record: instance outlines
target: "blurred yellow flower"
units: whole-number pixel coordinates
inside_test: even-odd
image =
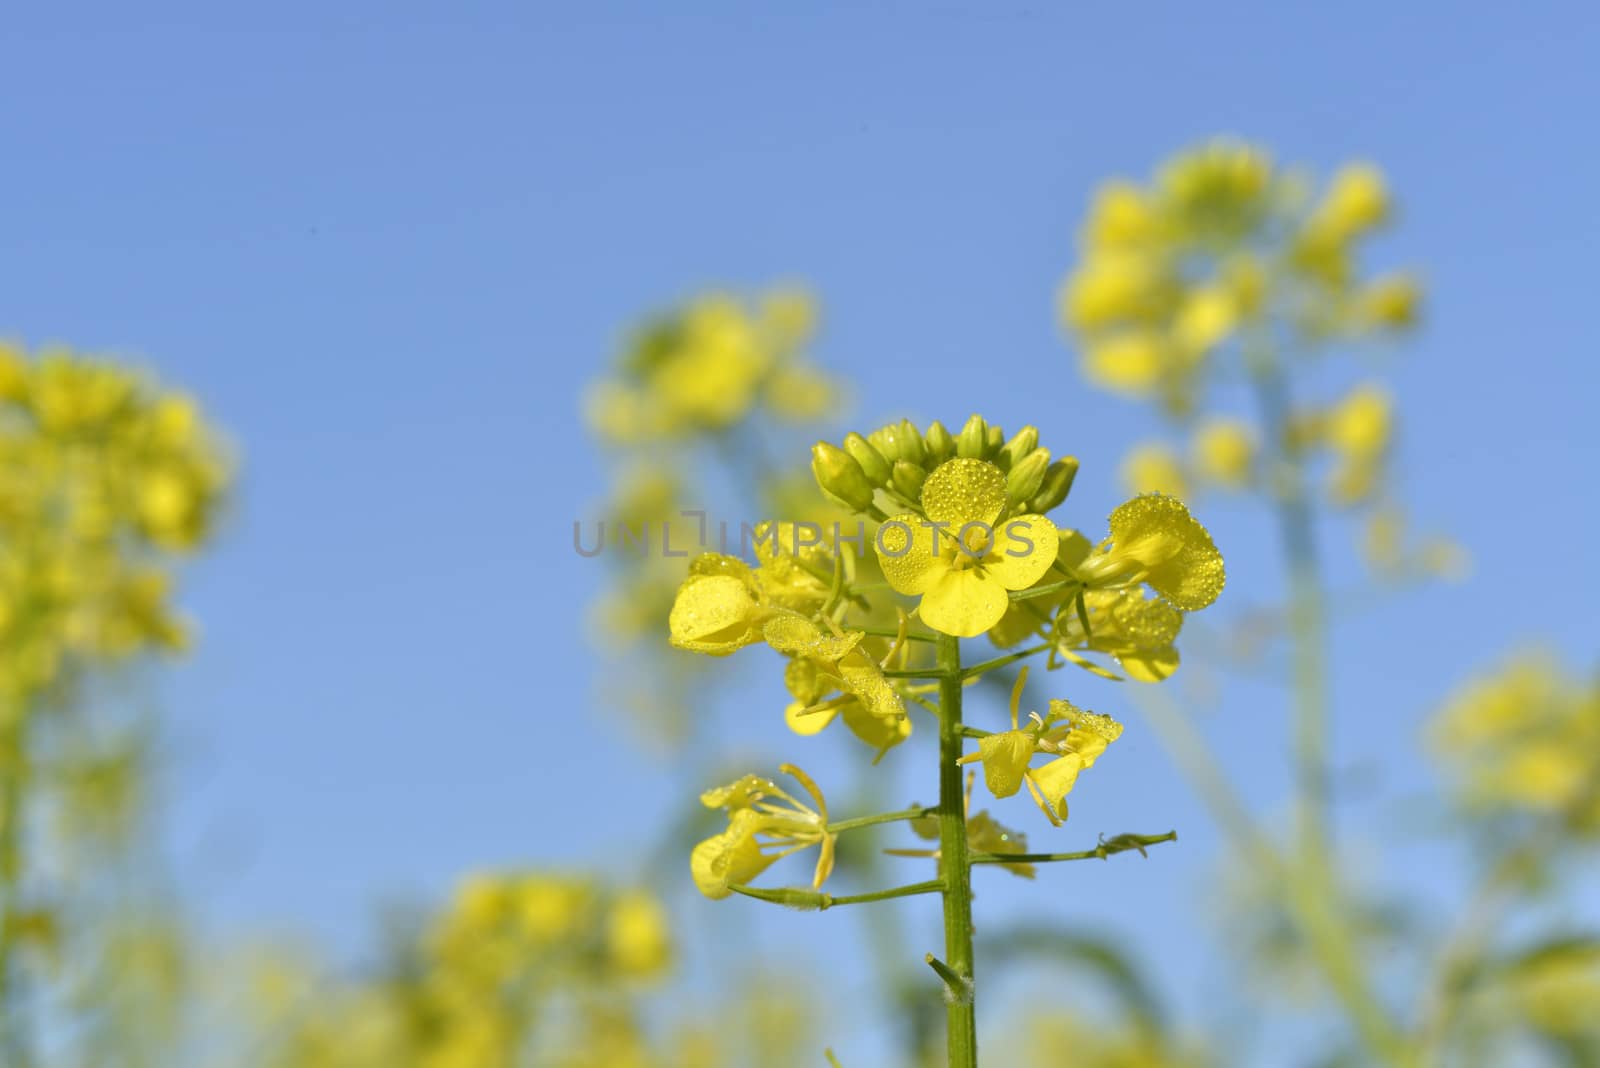
[[[1237,489],[1248,485],[1251,480],[1255,461],[1256,445],[1253,433],[1245,421],[1229,418],[1210,418],[1201,423],[1194,433],[1191,451],[1194,468],[1203,479],[1221,486]]]
[[[1189,487],[1182,459],[1168,446],[1159,442],[1146,442],[1134,446],[1123,459],[1120,472],[1122,484],[1127,491],[1134,494],[1163,493],[1182,498],[1189,495]]]

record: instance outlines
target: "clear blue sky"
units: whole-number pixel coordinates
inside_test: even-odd
[[[1405,211],[1377,258],[1422,268],[1430,290],[1428,326],[1392,367],[1406,421],[1402,477],[1417,516],[1462,538],[1478,559],[1472,582],[1401,597],[1340,631],[1339,733],[1348,763],[1396,797],[1426,781],[1410,754],[1419,717],[1465,673],[1530,635],[1549,637],[1586,666],[1600,637],[1596,499],[1594,256],[1600,237],[1596,10],[1592,5],[1020,5],[456,5],[80,5],[11,11],[3,35],[4,255],[0,259],[0,333],[130,353],[197,393],[241,446],[246,468],[239,509],[218,551],[193,573],[185,602],[204,623],[204,644],[166,689],[174,725],[173,848],[214,931],[301,928],[359,950],[372,903],[391,894],[435,894],[471,865],[548,861],[625,869],[640,832],[687,788],[634,757],[594,698],[594,659],[580,622],[603,572],[573,559],[569,524],[600,496],[603,462],[584,445],[576,401],[633,315],[705,285],[808,279],[827,307],[819,358],[855,379],[862,421],[906,413],[960,422],[974,408],[1009,426],[1032,421],[1085,464],[1068,515],[1094,527],[1116,501],[1111,469],[1150,417],[1083,387],[1054,326],[1052,302],[1089,189],[1108,173],[1140,173],[1193,139],[1231,131],[1319,168],[1359,155],[1388,169]],[[1064,848],[1107,830],[1181,828],[1184,841],[1146,862],[1075,867],[1022,892],[985,890],[980,909],[1030,908],[1137,932],[1147,956],[1160,944],[1187,1005],[1217,973],[1201,932],[1215,834],[1148,734],[1135,726],[1056,836],[1016,809],[1039,839]],[[1270,806],[1284,795],[1277,707],[1244,689],[1207,727],[1232,741],[1230,765],[1251,798]],[[1261,599],[1278,581],[1264,517],[1221,505],[1206,516],[1229,556],[1232,604]],[[856,928],[828,917],[773,918],[774,929],[845,948]],[[775,760],[798,755],[769,721],[728,742]],[[1354,806],[1353,836],[1381,842],[1393,808]],[[597,785],[636,765],[647,778],[636,796]],[[1112,712],[1135,715],[1113,691],[1088,691]]]

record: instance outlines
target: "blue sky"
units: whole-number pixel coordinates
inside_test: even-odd
[[[1551,639],[1579,666],[1593,662],[1600,567],[1584,533],[1595,525],[1593,254],[1600,237],[1596,10],[1574,2],[1510,9],[1432,5],[908,5],[462,5],[450,10],[402,3],[222,10],[212,5],[38,7],[8,16],[0,135],[7,150],[0,333],[128,354],[197,393],[240,446],[245,470],[238,510],[217,551],[192,571],[185,603],[204,625],[200,653],[165,686],[174,737],[172,848],[213,930],[305,929],[355,953],[375,900],[437,893],[469,866],[547,861],[625,869],[643,833],[687,788],[633,754],[594,695],[595,659],[580,621],[604,574],[570,555],[570,524],[602,494],[604,460],[585,445],[576,401],[634,316],[702,287],[806,279],[826,306],[818,359],[854,379],[861,423],[907,414],[959,423],[974,408],[1008,427],[1030,421],[1085,465],[1067,514],[1093,527],[1116,501],[1113,467],[1126,445],[1154,427],[1148,412],[1086,389],[1054,325],[1052,302],[1089,189],[1109,173],[1143,174],[1170,151],[1214,133],[1235,133],[1316,168],[1357,156],[1381,163],[1401,196],[1403,222],[1374,249],[1378,264],[1418,266],[1430,288],[1427,326],[1385,362],[1405,413],[1402,480],[1416,517],[1462,539],[1478,560],[1471,582],[1398,597],[1339,630],[1338,736],[1349,767],[1371,768],[1391,799],[1427,782],[1411,753],[1420,716],[1461,677],[1531,635]],[[1147,732],[1132,730],[1054,845],[1121,830],[1181,828],[1184,842],[1147,862],[1075,869],[979,906],[1041,909],[1124,932],[1166,960],[1186,1005],[1216,973],[1201,932],[1216,835]],[[1244,793],[1268,808],[1284,798],[1281,713],[1268,692],[1243,689],[1207,722]],[[1235,604],[1269,595],[1279,577],[1265,516],[1222,504],[1205,516],[1228,555]],[[770,923],[848,957],[852,929],[832,916]],[[729,745],[780,760],[781,727],[737,721]],[[1389,808],[1354,803],[1345,816],[1352,837],[1383,841]]]

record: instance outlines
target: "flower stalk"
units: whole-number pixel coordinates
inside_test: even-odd
[[[961,659],[958,637],[941,635],[936,645],[936,663],[940,671],[939,808],[940,852],[943,886],[943,908],[947,967],[970,985],[974,980],[971,878],[962,769],[958,762],[963,755]],[[951,999],[947,1006],[947,1057],[950,1068],[977,1068],[977,1046],[974,999]]]

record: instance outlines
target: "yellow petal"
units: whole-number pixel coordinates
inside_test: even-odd
[[[803,714],[808,706],[794,701],[785,708],[785,723],[795,733],[802,736],[811,736],[817,734],[834,720],[838,714],[838,708],[832,708],[825,711]]]
[[[1033,781],[1057,818],[1065,820],[1067,814],[1065,799],[1073,788],[1080,772],[1087,766],[1079,754],[1071,753],[1030,772]]]
[[[875,715],[861,700],[845,702],[840,710],[846,727],[859,739],[875,750],[884,750],[899,744],[908,738],[912,728],[910,718],[902,714],[898,718]]]
[[[1034,735],[1028,731],[1012,730],[989,735],[979,740],[979,752],[981,757],[986,785],[996,798],[1011,797],[1019,791],[1036,747]]]
[[[934,530],[922,517],[908,513],[890,517],[880,528],[874,544],[885,578],[897,592],[909,595],[923,594],[947,568],[948,564],[935,553]],[[942,543],[948,544],[949,539],[942,539]]]
[[[1055,559],[1059,543],[1057,528],[1043,515],[1027,514],[1008,519],[995,532],[995,541],[988,554],[983,557],[982,568],[1008,590],[1022,590],[1042,578]]]
[[[949,533],[953,538],[966,523],[994,524],[1006,505],[1006,478],[998,467],[985,461],[969,458],[957,458],[942,464],[927,477],[922,490],[923,513],[933,522],[949,524]]]
[[[748,774],[725,786],[703,791],[700,800],[708,808],[727,808],[731,810],[749,809],[761,797],[775,793],[777,789],[775,784],[770,780],[754,774]]]
[[[920,607],[921,617],[930,627],[943,633],[960,637],[972,637],[983,633],[998,623],[1004,615],[1009,602],[1006,588],[981,568],[948,569],[925,594]]]
[[[1177,670],[1180,662],[1178,651],[1173,645],[1155,648],[1141,648],[1115,655],[1119,663],[1131,678],[1141,682],[1154,683],[1166,680]]]
[[[702,574],[690,574],[677,593],[669,617],[670,641],[675,646],[715,655],[726,655],[759,639],[759,633],[751,624],[759,608],[746,584],[734,574]]]
[[[860,700],[870,714],[883,719],[906,719],[904,703],[898,692],[877,663],[859,653],[840,661],[838,665],[839,674],[846,688]]]
[[[1114,553],[1128,553],[1137,556],[1148,549],[1155,553],[1146,582],[1169,599],[1175,607],[1187,611],[1199,610],[1214,602],[1226,583],[1223,559],[1209,533],[1176,498],[1159,494],[1137,496],[1117,508],[1109,517]]]
[[[747,811],[736,813],[728,831],[700,842],[691,853],[691,872],[696,885],[705,896],[712,899],[726,898],[732,893],[730,885],[746,884],[773,863],[773,858],[762,853],[754,837],[757,819],[740,817],[756,817],[755,813]]]
[[[787,654],[809,656],[828,661],[836,660],[850,652],[865,636],[860,632],[853,632],[841,637],[825,634],[819,626],[810,620],[797,615],[782,614],[768,620],[762,628],[763,637],[772,648]]]

